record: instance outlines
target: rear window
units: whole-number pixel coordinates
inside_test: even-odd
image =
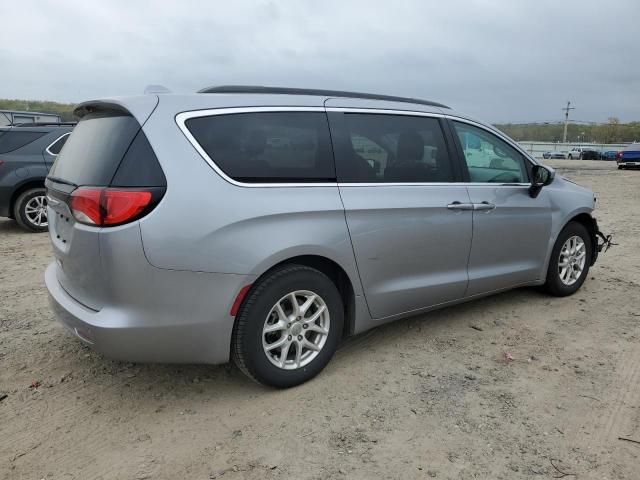
[[[312,182],[335,181],[335,172],[327,119],[323,112],[260,112],[191,118],[185,122],[188,129],[213,162],[228,176],[238,181],[249,182]]]
[[[165,178],[157,159],[145,135],[136,119],[125,112],[108,110],[88,114],[77,124],[57,158],[50,172],[49,177],[60,179],[79,185],[88,186],[166,186]]]
[[[48,152],[52,155],[58,155],[66,142],[69,136],[69,132],[65,134],[60,137],[47,148]]]
[[[80,185],[99,185],[104,186],[109,184],[120,162],[134,138],[140,128],[136,119],[129,115],[117,112],[109,113],[101,112],[86,115],[77,125],[65,145],[64,151],[58,156],[49,175]]]
[[[16,150],[32,142],[46,134],[43,132],[21,131],[15,130],[7,130],[9,131],[0,132],[0,154],[8,153]]]

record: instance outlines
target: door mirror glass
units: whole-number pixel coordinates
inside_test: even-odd
[[[554,172],[548,168],[544,166],[540,165],[535,165],[532,170],[532,186],[536,187],[540,187],[545,186],[551,183],[554,176]]]

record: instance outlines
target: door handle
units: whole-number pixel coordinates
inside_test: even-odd
[[[462,203],[458,201],[451,202],[453,203],[447,205],[447,209],[452,210],[473,210],[474,208],[474,204],[468,203]]]
[[[496,205],[492,203],[486,202],[488,201],[484,201],[480,203],[474,203],[473,206],[473,210],[478,211],[488,211],[492,210],[496,208]]]

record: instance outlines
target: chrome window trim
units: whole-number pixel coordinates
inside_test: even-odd
[[[297,187],[336,187],[338,182],[310,182],[272,183],[268,182],[262,183],[251,183],[238,181],[228,176],[213,160],[206,152],[191,133],[186,126],[186,121],[190,119],[216,115],[223,115],[243,113],[274,112],[326,112],[325,107],[275,106],[265,106],[263,107],[240,107],[209,109],[189,111],[178,113],[175,117],[176,123],[189,142],[212,169],[226,181],[236,186],[252,188]]]
[[[466,186],[503,187],[529,187],[531,183],[451,182],[395,182],[391,183],[379,182],[360,183],[356,182],[332,182],[250,183],[237,181],[225,174],[201,146],[186,126],[186,121],[192,118],[220,115],[244,113],[271,112],[338,112],[416,116],[436,118],[444,118],[469,124],[482,129],[496,136],[514,148],[535,165],[538,164],[517,144],[500,132],[489,129],[481,123],[458,116],[433,112],[425,112],[406,110],[347,107],[285,106],[262,106],[258,107],[236,107],[193,110],[181,112],[175,115],[175,121],[182,133],[193,147],[212,169],[227,182],[235,186],[253,188],[320,187],[362,187],[435,186]]]
[[[390,183],[380,182],[358,183],[348,182],[339,182],[338,187],[392,187],[407,186],[416,187],[433,186],[446,187],[457,186],[468,187],[472,186],[491,187],[530,187],[531,183],[497,183],[485,182],[481,183],[465,182],[407,182],[405,183],[397,182]]]
[[[50,148],[56,143],[63,138],[71,134],[73,132],[67,132],[57,138],[46,147],[45,150],[49,155],[56,157],[59,155],[57,154],[55,154],[50,151]]]

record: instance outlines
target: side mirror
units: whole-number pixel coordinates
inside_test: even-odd
[[[543,186],[549,185],[553,180],[555,176],[555,171],[547,166],[539,165],[534,165],[532,169],[532,181],[529,190],[530,195],[532,198],[536,198]]]

